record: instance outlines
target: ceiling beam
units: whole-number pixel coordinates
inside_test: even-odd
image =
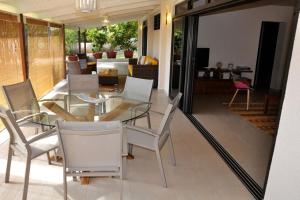
[[[112,7],[94,11],[95,12],[89,13],[73,12],[62,14],[64,15],[58,15],[52,14],[54,15],[43,16],[46,17],[50,17],[56,20],[64,21],[65,20],[70,20],[79,18],[98,17],[106,15],[110,16],[110,13],[118,12],[122,13],[125,12],[129,12],[137,10],[135,9],[140,9],[146,7],[157,7],[160,5],[154,2],[146,1],[148,2],[133,4],[128,4],[124,6],[120,7],[121,6],[116,7]]]
[[[113,21],[115,19],[121,18],[125,18],[127,19],[132,17],[130,16],[140,16],[147,15],[147,13],[149,13],[153,11],[153,9],[145,8],[143,9],[137,10],[125,13],[118,13],[114,15],[110,15],[109,18],[110,21]],[[101,22],[103,19],[100,17],[92,17],[88,18],[84,18],[80,19],[68,20],[64,21],[65,24],[75,24],[86,23],[96,21]]]

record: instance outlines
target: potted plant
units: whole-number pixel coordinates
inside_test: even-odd
[[[71,51],[68,51],[68,56],[67,57],[68,61],[78,61],[78,57],[74,51],[73,50],[69,50]]]
[[[103,49],[104,48],[106,52],[107,58],[116,58],[117,52],[116,53],[115,48],[116,46],[111,43],[107,43],[103,45]]]
[[[114,34],[113,37],[115,42],[119,45],[120,45],[120,48],[124,50],[124,54],[125,58],[132,58],[135,50],[138,48],[136,48],[137,36],[138,24],[136,21],[133,21],[129,22],[121,23],[116,26],[111,28],[111,30]]]
[[[135,38],[131,38],[125,41],[125,39],[123,43],[121,46],[122,49],[124,49],[124,54],[125,58],[132,58],[134,54],[134,51],[137,50],[136,45],[137,39]]]
[[[92,49],[94,58],[97,59],[101,59],[103,54],[102,51],[103,46],[107,41],[107,32],[105,27],[101,27],[103,28],[93,28],[88,30],[87,33],[87,39],[92,42],[93,49],[92,47]]]
[[[77,61],[78,59],[77,54],[76,56],[75,49],[74,51],[77,41],[77,32],[75,30],[71,29],[65,29],[65,47],[67,58],[70,61]]]

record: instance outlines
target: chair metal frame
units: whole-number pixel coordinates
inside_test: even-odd
[[[119,176],[122,180],[126,175],[127,140],[126,135],[123,135],[123,130],[122,123],[118,121],[100,122],[96,123],[92,122],[67,122],[57,121],[56,123],[58,131],[59,143],[63,158],[64,199],[67,200],[67,176]],[[74,158],[75,154],[77,155],[74,151],[70,152],[69,146],[73,145],[72,148],[77,148],[82,153],[78,156],[89,154],[83,158]],[[106,152],[108,147],[106,142],[108,142],[110,147],[115,147],[120,145],[120,150]],[[94,153],[99,156],[93,158],[93,154],[89,159],[90,153],[95,149],[100,150]],[[76,141],[81,141],[80,146],[78,147],[73,146]],[[89,146],[84,146],[86,142],[92,140],[94,145],[89,142]],[[97,160],[99,157],[106,161]],[[105,166],[105,161],[110,163]],[[116,154],[119,154],[119,158]]]
[[[30,79],[28,79],[23,82],[18,83],[10,85],[2,86],[2,90],[9,108],[12,112],[18,124],[23,127],[36,127],[36,134],[38,131],[37,124],[31,123],[28,121],[34,117],[45,117],[49,124],[49,116],[47,112],[40,112],[40,109],[39,102],[56,101],[63,101],[65,109],[66,107],[66,103],[64,99],[44,99],[38,100],[32,86]],[[32,98],[30,100],[22,99],[23,102],[25,102],[23,106],[27,107],[26,108],[26,109],[21,108],[17,105],[15,105],[14,101],[18,100],[19,101],[20,99],[16,97],[13,93],[18,93],[19,91],[23,91],[21,92],[27,91],[26,96],[28,96]],[[42,130],[43,132],[44,130],[44,126],[41,126]],[[35,110],[33,110],[33,105],[34,107]],[[29,105],[29,101],[30,103],[32,105]]]
[[[128,144],[133,145],[139,146],[141,147],[155,152],[160,171],[161,178],[163,187],[167,187],[167,183],[162,162],[161,157],[160,151],[163,147],[166,142],[169,141],[170,156],[172,164],[175,166],[176,164],[175,154],[171,134],[170,125],[176,110],[181,98],[182,94],[178,92],[178,94],[169,105],[168,105],[161,122],[159,129],[156,131],[149,129],[129,125],[125,125],[126,129],[127,139]],[[131,152],[132,148],[129,148]]]
[[[35,137],[26,138],[21,130],[19,126],[16,122],[14,117],[11,111],[4,108],[0,106],[0,117],[8,131],[10,136],[7,163],[5,179],[5,183],[9,183],[10,175],[10,171],[13,152],[18,152],[22,157],[26,158],[26,167],[24,181],[24,186],[23,191],[22,200],[26,200],[27,198],[29,179],[30,172],[31,160],[44,154],[47,154],[48,164],[51,164],[50,156],[49,152],[58,148],[58,139],[56,135],[56,130],[52,129],[34,136]],[[48,140],[46,139],[54,139],[54,145],[50,140],[46,147],[41,145],[45,145],[46,143],[40,144],[40,149],[37,142]]]

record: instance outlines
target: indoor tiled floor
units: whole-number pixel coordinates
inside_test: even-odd
[[[237,161],[258,184],[262,187],[264,186],[265,178],[269,164],[274,137],[265,133],[240,116],[229,111],[226,105],[222,104],[222,102],[228,102],[230,98],[225,98],[224,96],[210,95],[196,96],[194,100],[193,114],[200,122]],[[250,106],[255,104],[256,100],[253,100]]]
[[[135,160],[128,160],[127,165],[127,179],[122,181],[117,178],[92,178],[89,185],[83,185],[70,179],[68,183],[68,194],[70,199],[83,200],[87,199],[108,200],[114,199],[133,200],[197,200],[201,199],[206,200],[235,200],[254,199],[251,195],[239,180],[232,172],[202,136],[181,112],[177,111],[171,127],[172,131],[177,162],[177,166],[172,166],[169,161],[167,145],[162,150],[162,157],[168,184],[168,188],[161,187],[161,182],[158,167],[154,153],[140,148],[135,147],[133,152],[135,156]],[[62,167],[58,165],[48,165],[44,155],[32,162],[28,199],[44,200],[57,199],[63,199],[62,174]],[[25,166],[23,160],[16,156],[13,159],[11,175],[11,183],[5,184],[4,179],[6,160],[7,143],[0,145],[0,199],[6,200],[21,199],[24,171]],[[152,100],[153,104],[152,110],[163,112],[167,104],[167,97],[161,92],[154,91]],[[158,127],[161,116],[154,112],[151,115],[153,127]],[[140,119],[137,124],[141,126],[146,124],[146,119]]]

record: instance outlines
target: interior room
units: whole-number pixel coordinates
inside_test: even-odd
[[[250,6],[203,16],[199,16],[197,47],[195,58],[195,65],[193,86],[193,105],[192,112],[195,117],[205,128],[233,157],[260,187],[264,187],[266,175],[268,168],[279,121],[281,98],[285,81],[286,63],[286,51],[288,47],[293,11],[293,7],[286,5],[265,5],[261,6]]]

